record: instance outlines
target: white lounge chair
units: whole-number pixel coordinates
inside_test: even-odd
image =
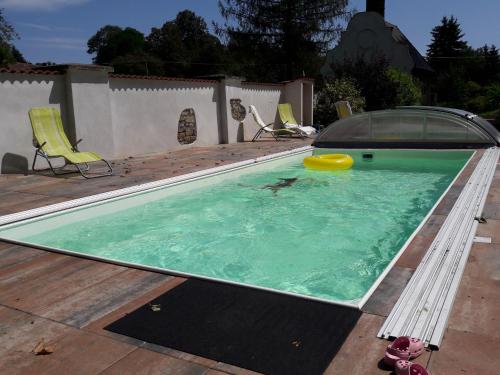
[[[286,129],[273,129],[272,127],[274,123],[265,124],[254,106],[250,104],[249,111],[252,115],[256,123],[259,125],[259,129],[251,141],[253,142],[260,137],[263,133],[267,133],[272,135],[276,141],[279,141],[279,135],[286,135],[290,136],[297,133],[292,130]]]

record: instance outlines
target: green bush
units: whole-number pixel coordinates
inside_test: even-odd
[[[489,110],[489,101],[487,97],[482,95],[478,95],[469,99],[465,104],[465,108],[461,108],[474,113],[481,113],[485,112]]]
[[[488,104],[490,108],[494,110],[499,109],[500,109],[500,83],[495,83],[491,85],[486,89],[486,96],[488,100]]]
[[[386,75],[388,79],[394,83],[396,87],[396,98],[395,103],[397,106],[416,105],[420,105],[422,102],[422,91],[420,83],[409,74],[403,72],[393,67],[389,67],[386,71]]]
[[[6,66],[15,62],[15,59],[12,53],[12,50],[10,46],[6,43],[4,43],[0,41],[0,66]]]
[[[322,125],[327,125],[337,120],[338,117],[334,103],[338,101],[347,100],[350,104],[353,112],[361,112],[364,110],[365,100],[353,79],[348,77],[345,77],[326,82],[323,88],[317,93],[314,117],[316,122]]]
[[[344,64],[331,66],[336,78],[348,77],[354,79],[361,93],[361,96],[365,98],[365,109],[369,111],[392,108],[397,105],[397,84],[386,78],[386,72],[388,67],[388,63],[384,58],[380,58],[368,63],[361,59],[355,62],[345,61]]]
[[[467,99],[465,103],[465,109],[473,113],[486,114],[488,118],[492,118],[496,117],[492,113],[496,114],[499,109],[500,111],[500,83],[494,83],[486,87],[481,86],[475,82],[468,82],[466,91],[467,95]]]
[[[369,111],[385,109],[403,105],[418,105],[422,103],[422,88],[420,82],[411,75],[389,66],[389,62],[381,57],[369,62],[365,62],[362,58],[354,62],[347,61],[343,64],[332,65],[333,75],[337,78],[341,78],[345,77],[353,79],[359,89],[361,96],[365,98],[365,109]]]

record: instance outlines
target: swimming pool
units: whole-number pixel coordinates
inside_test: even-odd
[[[306,170],[301,162],[311,151],[296,152],[286,157],[271,158],[183,181],[168,181],[162,186],[41,216],[0,227],[0,238],[9,241],[182,275],[190,275],[236,283],[348,305],[357,305],[364,300],[472,155],[471,151],[390,150],[334,150],[350,154],[355,160],[354,168],[346,171],[328,172]]]

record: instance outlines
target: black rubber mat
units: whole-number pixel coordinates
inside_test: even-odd
[[[311,301],[300,298],[219,283],[190,279],[182,284],[106,327],[110,331],[156,344],[267,374],[321,374],[329,364],[362,314],[358,309]]]

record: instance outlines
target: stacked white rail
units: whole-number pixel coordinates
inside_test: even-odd
[[[390,338],[406,335],[420,338],[427,346],[438,348],[441,342],[446,327],[453,303],[467,260],[478,223],[476,218],[481,215],[489,188],[494,175],[499,154],[499,148],[491,148],[486,150],[441,228],[415,272],[378,334],[382,338]]]

